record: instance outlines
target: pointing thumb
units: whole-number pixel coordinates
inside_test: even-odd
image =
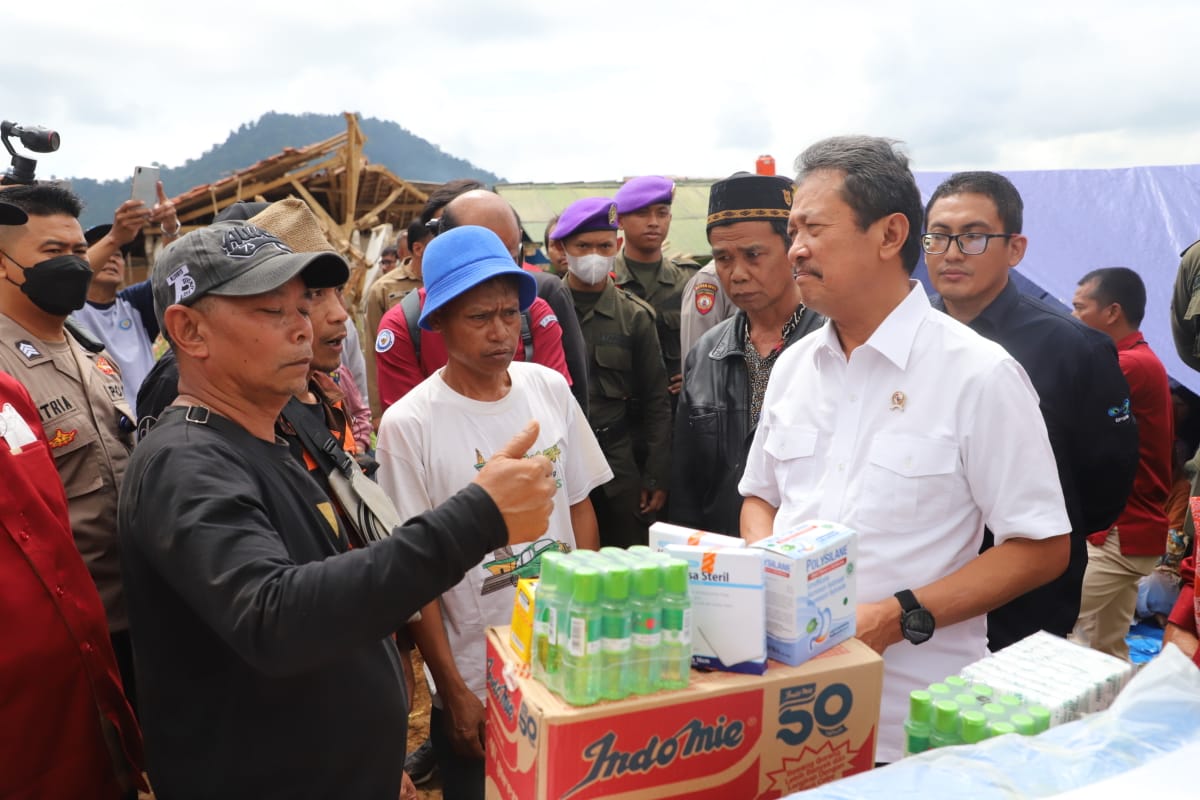
[[[499,458],[510,458],[523,459],[536,442],[540,429],[538,421],[531,420],[524,429],[507,442],[504,446],[494,453],[493,460]]]

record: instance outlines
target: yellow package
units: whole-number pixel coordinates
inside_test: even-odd
[[[510,641],[512,649],[522,663],[530,664],[533,639],[537,579],[521,578],[517,583],[511,622]]]

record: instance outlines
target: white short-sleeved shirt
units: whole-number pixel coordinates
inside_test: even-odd
[[[547,534],[533,544],[494,551],[440,598],[445,625],[454,660],[467,686],[483,701],[485,697],[485,628],[510,622],[517,577],[533,577],[539,573],[538,555],[548,549],[575,548],[569,507],[584,500],[593,489],[612,479],[612,473],[585,417],[561,373],[537,364],[514,362],[508,367],[512,385],[507,397],[493,403],[469,399],[449,388],[439,370],[386,410],[379,426],[376,457],[380,464],[378,480],[405,519],[434,508],[470,483],[489,458],[532,420],[540,422],[539,436],[529,455],[542,454],[551,460],[558,488]]]
[[[958,570],[978,555],[985,523],[994,533],[997,546],[1010,537],[1045,539],[1070,531],[1054,459],[1035,391],[1022,368],[999,346],[932,308],[921,286],[915,283],[908,296],[847,360],[832,323],[783,352],[774,370],[739,492],[758,497],[776,507],[775,532],[811,517],[838,521],[860,532],[857,593],[860,602],[878,602],[901,590],[921,587]],[[939,629],[920,647],[904,641],[887,648],[877,760],[891,762],[901,757],[908,692],[948,676],[986,654],[986,616]]]
[[[152,345],[143,326],[139,312],[130,302],[119,296],[109,305],[98,305],[90,303],[70,315],[102,341],[108,353],[117,364],[120,369],[125,392],[125,397],[131,406],[135,405],[139,387],[155,363]]]

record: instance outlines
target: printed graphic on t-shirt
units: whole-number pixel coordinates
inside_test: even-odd
[[[561,489],[563,485],[562,479],[559,473],[559,463],[562,458],[561,440],[553,445],[540,451],[534,449],[525,455],[526,459],[539,455],[545,456],[553,465],[552,477],[556,480],[556,489]],[[474,448],[475,460],[474,467],[477,472],[486,465],[487,460],[479,449]]]
[[[540,576],[541,554],[550,551],[569,552],[571,548],[566,543],[550,538],[542,538],[521,549],[519,553],[514,553],[510,545],[493,551],[492,560],[483,562],[481,568],[489,574],[482,583],[481,595],[486,595],[510,586],[515,586],[520,578],[535,578]]]

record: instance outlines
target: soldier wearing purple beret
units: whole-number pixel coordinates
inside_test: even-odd
[[[592,491],[591,498],[599,526],[601,545],[622,547],[647,543],[649,524],[665,503],[670,464],[671,411],[665,369],[651,305],[614,284],[610,275],[620,247],[615,203],[607,198],[595,197],[578,200],[564,210],[550,237],[565,253],[568,271],[565,280],[571,292],[588,353],[589,402],[588,419],[615,476],[612,481]],[[635,442],[646,447],[646,457],[640,462],[635,456]]]

